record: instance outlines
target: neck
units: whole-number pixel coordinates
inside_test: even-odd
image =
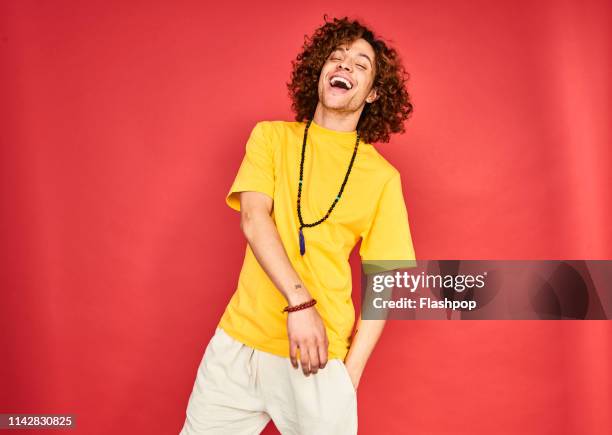
[[[320,102],[316,108],[313,118],[314,122],[319,125],[328,129],[344,132],[351,132],[355,131],[361,114],[361,110],[353,112],[339,112],[325,108]]]

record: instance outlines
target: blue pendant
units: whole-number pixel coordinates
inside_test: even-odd
[[[305,253],[305,241],[302,230],[300,227],[299,234],[299,238],[300,254],[303,256]]]

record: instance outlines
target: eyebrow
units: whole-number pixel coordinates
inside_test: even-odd
[[[363,53],[359,53],[356,55],[364,57],[369,61],[371,67],[373,64],[373,63],[369,56],[367,54]],[[337,47],[334,51],[342,50],[343,51],[348,51],[348,49],[343,47]]]

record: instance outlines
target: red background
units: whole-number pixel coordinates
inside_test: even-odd
[[[405,134],[377,148],[400,170],[418,259],[611,259],[610,154],[611,3],[579,0],[536,2],[311,2],[291,5],[278,1],[253,4],[154,1],[144,2],[13,1],[0,4],[0,145],[0,234],[2,245],[0,324],[1,367],[0,412],[77,414],[78,434],[178,433],[203,351],[237,281],[246,243],[239,229],[239,216],[223,203],[238,168],[248,135],[257,120],[291,118],[285,83],[304,36],[323,23],[323,13],[361,18],[398,49],[411,76],[410,89],[416,109]],[[397,322],[390,322],[367,367],[359,389],[360,433],[367,434],[603,434],[612,432],[611,391],[612,325],[608,322]],[[354,282],[358,283],[357,257],[353,254]]]

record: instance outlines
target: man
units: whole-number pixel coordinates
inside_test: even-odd
[[[271,418],[282,434],[357,434],[357,407],[356,392],[364,367],[384,327],[384,320],[359,320],[353,334],[355,315],[351,297],[351,271],[348,259],[353,248],[361,238],[360,254],[362,261],[415,259],[399,172],[378,153],[370,142],[388,142],[390,133],[403,132],[403,123],[413,111],[398,54],[359,22],[343,18],[324,23],[305,44],[293,65],[292,79],[288,85],[297,121],[263,121],[256,124],[247,142],[245,156],[226,200],[228,205],[241,213],[240,226],[248,242],[238,285],[205,351],[187,407],[186,418],[181,434],[253,434],[261,432]]]

